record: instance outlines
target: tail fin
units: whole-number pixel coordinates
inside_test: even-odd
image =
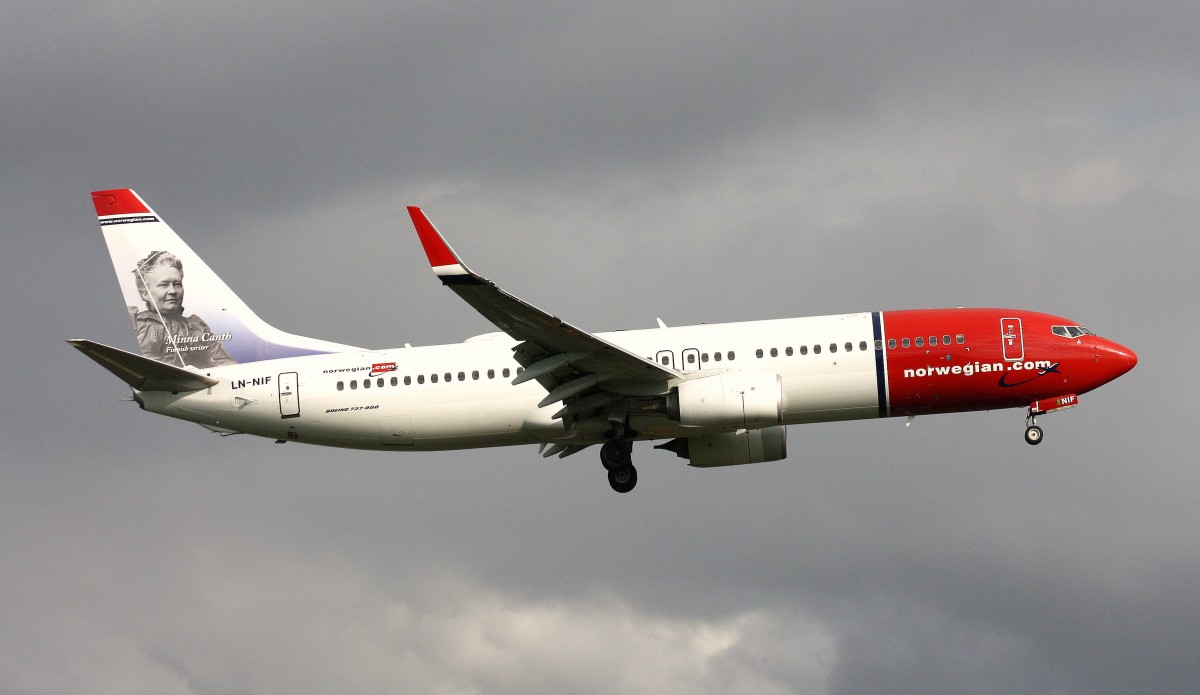
[[[201,368],[294,356],[360,350],[355,347],[284,333],[261,320],[183,241],[132,189],[120,189],[92,192],[93,200],[143,357],[179,367],[191,366]]]

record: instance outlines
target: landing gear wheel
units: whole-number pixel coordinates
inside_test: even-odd
[[[604,443],[600,451],[601,462],[605,469],[611,472],[622,467],[630,466],[631,458],[630,446],[625,440],[613,439]]]
[[[1037,425],[1030,425],[1025,432],[1025,439],[1028,444],[1033,445],[1039,444],[1043,438],[1043,432],[1041,427]]]
[[[610,485],[615,492],[622,493],[626,493],[631,491],[636,486],[637,480],[637,472],[633,465],[627,464],[609,470],[608,477]]]

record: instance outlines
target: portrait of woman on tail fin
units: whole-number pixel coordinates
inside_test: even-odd
[[[236,360],[227,353],[221,342],[231,337],[213,333],[207,323],[197,315],[184,316],[183,264],[176,256],[167,251],[160,250],[151,253],[137,263],[133,271],[137,290],[147,309],[132,314],[142,356],[172,365],[205,368],[235,364]]]

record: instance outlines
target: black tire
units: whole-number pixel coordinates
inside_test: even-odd
[[[617,467],[609,471],[608,476],[610,485],[614,491],[624,494],[633,490],[637,482],[637,473],[635,468],[631,465]]]
[[[611,472],[615,469],[620,467],[629,466],[631,461],[630,449],[628,443],[622,440],[609,440],[603,444],[600,453],[601,462],[605,469]]]
[[[1043,440],[1043,429],[1036,425],[1030,425],[1025,432],[1025,441],[1031,445],[1037,445]]]

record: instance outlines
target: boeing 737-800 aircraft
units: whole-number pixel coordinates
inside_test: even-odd
[[[540,444],[542,456],[568,456],[596,444],[613,490],[630,492],[638,479],[631,455],[633,442],[653,440],[699,468],[781,460],[786,456],[787,425],[1004,408],[1026,408],[1025,440],[1034,445],[1043,439],[1037,416],[1077,405],[1079,395],[1117,378],[1137,364],[1134,352],[1063,317],[1012,309],[943,309],[888,311],[676,327],[591,334],[528,304],[468,268],[418,207],[408,209],[435,276],[501,330],[456,344],[371,350],[289,334],[269,326],[250,310],[133,190],[114,189],[91,194],[137,337],[140,355],[79,338],[68,342],[133,387],[133,398],[144,410],[194,422],[221,434],[248,433],[279,441],[364,449],[418,451]]]

